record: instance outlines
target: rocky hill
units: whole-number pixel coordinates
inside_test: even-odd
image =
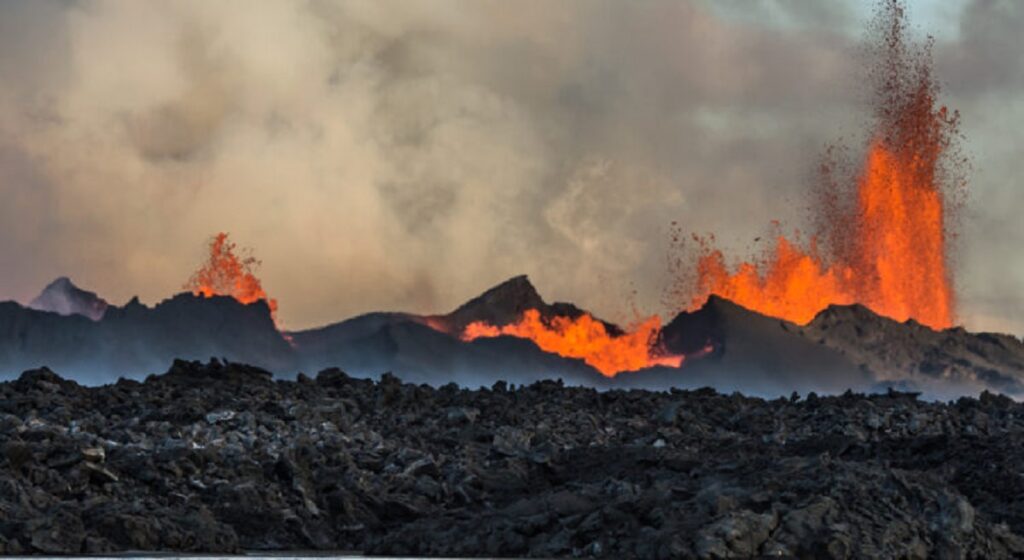
[[[915,388],[951,396],[987,389],[1024,397],[1024,341],[1011,335],[988,333],[971,333],[960,327],[936,331],[910,320],[902,323],[878,315],[860,305],[847,306],[833,306],[823,311],[808,325],[800,331],[808,340],[838,351],[865,370],[873,372],[879,379],[895,386],[912,384]]]
[[[95,321],[80,314],[65,315],[23,307],[13,302],[0,302],[0,379],[15,376],[21,371],[43,365],[64,370],[75,378],[87,383],[112,382],[120,376],[139,377],[151,372],[159,371],[176,358],[201,359],[216,357],[247,361],[277,371],[292,371],[297,363],[293,350],[274,325],[265,302],[244,305],[229,297],[204,298],[187,294],[180,294],[152,307],[144,306],[135,298],[123,307],[109,306],[99,320]]]
[[[959,328],[938,332],[913,322],[899,323],[880,316],[861,306],[832,306],[804,327],[746,309],[713,295],[701,309],[680,313],[662,329],[662,343],[668,351],[688,356],[681,369],[661,367],[622,373],[609,381],[584,363],[543,353],[527,341],[501,337],[464,343],[445,336],[437,328],[458,334],[469,322],[482,320],[499,326],[514,321],[526,309],[539,309],[544,317],[559,315],[574,317],[586,312],[569,303],[546,303],[526,277],[516,277],[495,287],[448,314],[426,316],[398,313],[372,313],[320,329],[290,333],[307,372],[336,365],[363,377],[390,370],[417,382],[440,383],[451,381],[484,386],[498,379],[526,384],[544,378],[562,378],[568,383],[600,388],[634,388],[657,389],[711,387],[722,390],[769,396],[788,395],[791,391],[837,393],[850,389],[858,391],[884,391],[888,388],[923,392],[927,398],[947,399],[988,390],[1024,397],[1024,342],[1010,335],[974,334]],[[618,326],[605,322],[610,332],[622,332]]]

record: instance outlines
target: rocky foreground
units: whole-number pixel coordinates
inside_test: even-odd
[[[990,394],[949,404],[921,402],[906,393],[764,400],[710,391],[599,391],[546,382],[515,388],[499,383],[483,391],[410,385],[387,374],[378,382],[351,378],[336,369],[286,383],[247,366],[177,362],[167,374],[88,389],[46,370],[31,371],[0,387],[0,553],[94,553],[130,550],[216,552],[317,549],[386,554],[524,556],[699,557],[786,555],[820,558],[877,557],[999,558],[1024,555],[1024,406]]]

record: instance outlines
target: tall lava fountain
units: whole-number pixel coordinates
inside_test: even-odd
[[[885,316],[901,321],[911,319],[936,329],[951,327],[955,319],[955,294],[950,267],[949,242],[950,213],[955,210],[954,192],[964,183],[956,178],[962,161],[951,162],[958,133],[959,114],[937,104],[938,87],[931,72],[931,42],[914,46],[909,39],[904,6],[899,0],[887,0],[881,5],[874,29],[880,38],[878,62],[871,70],[874,83],[874,122],[860,171],[847,181],[837,176],[837,168],[831,160],[823,164],[823,194],[817,206],[819,230],[806,248],[780,234],[762,262],[744,262],[731,272],[721,251],[713,248],[708,240],[696,238],[700,247],[696,269],[696,285],[689,306],[699,306],[713,293],[762,313],[805,324],[828,305],[860,303]]]

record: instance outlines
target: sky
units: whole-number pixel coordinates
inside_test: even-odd
[[[864,38],[871,5],[858,0],[578,1],[425,0],[375,1],[174,0],[166,2],[47,0],[0,0],[0,298],[27,302],[50,280],[64,274],[118,305],[137,295],[150,305],[182,290],[212,235],[221,230],[263,262],[258,272],[286,328],[312,327],[376,309],[442,313],[510,276],[527,273],[547,300],[570,300],[612,320],[627,322],[638,312],[670,315],[688,303],[672,300],[671,222],[689,231],[715,234],[719,244],[743,256],[774,219],[791,229],[806,223],[809,188],[820,153],[836,140],[858,148],[869,120]],[[1024,333],[1024,246],[1021,132],[1024,116],[1024,4],[1010,0],[908,1],[913,32],[935,36],[935,65],[945,104],[961,111],[970,193],[958,237],[955,265],[959,321],[971,329]]]

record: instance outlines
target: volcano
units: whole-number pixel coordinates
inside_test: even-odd
[[[121,376],[138,378],[163,369],[176,358],[205,360],[211,357],[256,365],[285,377],[336,366],[354,376],[373,378],[389,371],[408,381],[438,386],[453,382],[466,386],[488,386],[498,381],[523,384],[546,379],[562,379],[566,384],[604,389],[625,388],[658,389],[712,387],[722,390],[776,396],[794,391],[832,393],[845,391],[916,390],[940,398],[991,390],[1024,397],[1024,342],[1009,335],[969,332],[961,328],[935,331],[912,320],[897,322],[859,305],[829,306],[805,326],[765,315],[713,295],[697,310],[679,313],[650,340],[660,354],[681,357],[677,367],[660,364],[606,375],[583,359],[547,350],[526,336],[505,334],[468,340],[461,334],[473,324],[485,323],[499,327],[517,324],[525,314],[536,313],[541,324],[590,318],[602,334],[612,341],[631,335],[629,330],[599,318],[571,303],[547,303],[526,276],[517,276],[488,290],[448,313],[427,315],[396,312],[368,313],[319,328],[281,333],[264,299],[245,304],[232,297],[182,293],[149,308],[135,299],[123,306],[109,306],[97,321],[81,314],[64,315],[7,302],[0,304],[0,373],[12,379],[26,369],[47,365],[88,384],[109,382]]]

